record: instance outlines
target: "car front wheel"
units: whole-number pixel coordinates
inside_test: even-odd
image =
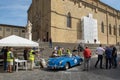
[[[70,66],[69,63],[66,63],[65,66],[65,70],[69,69]]]

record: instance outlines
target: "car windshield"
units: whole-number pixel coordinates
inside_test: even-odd
[[[61,57],[69,56],[67,54],[63,54]]]

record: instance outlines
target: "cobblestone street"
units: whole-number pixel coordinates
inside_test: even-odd
[[[0,0],[0,80],[120,80],[120,0]]]
[[[93,58],[91,61],[91,68],[88,72],[86,71],[82,71],[83,67],[83,65],[79,66],[76,66],[65,71],[66,70],[56,70],[52,71],[54,70],[40,69],[34,69],[34,71],[31,71],[27,70],[29,71],[20,70],[17,72],[10,73],[6,73],[1,70],[0,71],[1,71],[0,74],[0,80],[120,80],[120,75],[119,77],[120,71],[120,66],[119,64],[117,69],[107,69],[109,70],[103,69],[98,69],[100,68],[95,69],[94,66],[93,66],[96,60],[96,58]]]

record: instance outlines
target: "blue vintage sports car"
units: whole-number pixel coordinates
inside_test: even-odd
[[[62,69],[60,68],[65,69],[67,69],[65,70],[69,69],[69,68],[74,66],[77,65],[82,64],[80,63],[84,61],[83,60],[81,57],[77,56],[72,56],[70,57],[66,55],[63,55],[63,56],[51,58],[48,59],[47,68],[50,69]]]

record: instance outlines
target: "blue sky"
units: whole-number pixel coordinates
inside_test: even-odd
[[[120,10],[120,0],[99,0],[109,5],[118,10]]]
[[[0,24],[7,24],[14,25],[25,26],[27,22],[27,11],[29,7],[30,3],[31,5],[31,0],[0,0]]]
[[[27,23],[27,11],[30,5],[32,0],[0,0],[0,24],[7,24],[12,25],[25,26]],[[120,0],[101,0],[101,1],[106,3],[107,4],[108,4],[117,9],[120,10],[120,1],[119,3]]]

